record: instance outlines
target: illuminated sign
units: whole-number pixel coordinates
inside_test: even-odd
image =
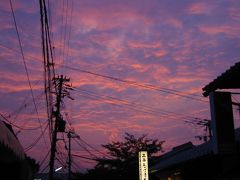
[[[148,156],[147,151],[140,151],[139,154],[139,180],[149,180],[148,175]]]

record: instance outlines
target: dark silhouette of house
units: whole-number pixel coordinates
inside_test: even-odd
[[[239,171],[240,163],[240,128],[234,129],[233,113],[232,108],[233,103],[232,101],[230,92],[219,91],[219,89],[240,89],[240,61],[203,88],[203,96],[209,96],[210,101],[212,137],[209,141],[195,147],[190,141],[174,148],[169,152],[155,159],[150,167],[150,172],[156,175],[158,180],[240,180],[240,175]],[[236,102],[235,105],[240,106]]]
[[[31,169],[30,168],[26,159],[26,157],[24,151],[13,130],[11,126],[5,122],[0,120],[0,179],[15,180],[28,180],[32,179]]]

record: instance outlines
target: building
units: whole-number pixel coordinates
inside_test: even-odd
[[[28,165],[24,151],[20,143],[14,133],[11,126],[5,122],[0,120],[0,171],[0,175],[1,175],[0,179],[5,178],[3,179],[14,180],[28,180],[32,179],[32,174],[29,165]]]
[[[240,89],[240,61],[203,88],[203,96],[209,96],[210,101],[211,119],[211,127],[213,136],[209,141],[195,147],[190,141],[174,148],[169,152],[157,158],[150,167],[150,172],[155,174],[159,180],[208,180],[240,180],[240,175],[239,171],[240,163],[240,128],[234,129],[233,113],[232,108],[233,105],[240,105],[237,103],[232,101],[230,92],[218,91],[221,89]]]

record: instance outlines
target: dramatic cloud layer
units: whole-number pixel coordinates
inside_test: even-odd
[[[62,0],[50,2],[49,7],[49,16],[54,52],[54,57],[57,74],[62,74],[69,77],[75,89],[70,93],[75,101],[65,99],[62,114],[75,131],[81,138],[100,151],[104,151],[100,145],[116,140],[121,140],[125,132],[131,133],[136,135],[147,134],[151,137],[167,141],[164,145],[166,151],[177,145],[189,141],[200,143],[194,136],[199,135],[205,135],[203,129],[184,122],[186,120],[194,120],[195,118],[210,119],[208,99],[201,97],[203,87],[239,60],[240,52],[240,2],[236,0],[221,0],[204,1],[186,0],[181,1],[169,0],[100,0],[72,0],[66,1]],[[0,86],[0,112],[15,124],[27,128],[39,127],[39,121],[43,126],[35,130],[22,130],[16,129],[19,139],[25,148],[32,144],[41,134],[46,126],[47,115],[44,91],[44,73],[42,55],[39,6],[38,1],[12,0],[26,64],[36,103],[37,113],[32,99],[23,59],[21,54],[10,6],[9,0],[1,0],[0,5],[0,73],[1,77]],[[50,147],[48,129],[45,133],[45,140],[43,139],[27,152],[39,161],[43,159]],[[73,153],[91,157],[80,145],[73,141]],[[73,159],[82,170],[93,166],[92,162],[79,159]],[[59,142],[59,156],[65,160],[67,152],[65,151],[63,142]],[[99,152],[93,150],[93,154],[100,156]],[[43,162],[42,169],[46,166],[47,162]],[[191,94],[191,98],[182,97]],[[238,121],[235,126],[240,126]]]

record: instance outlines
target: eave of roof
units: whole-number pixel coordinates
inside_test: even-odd
[[[235,66],[229,67],[231,68],[227,70],[211,82],[203,88],[203,94],[205,97],[209,95],[209,93],[214,91],[218,89],[239,89],[240,87],[240,62],[239,62],[234,65]]]

